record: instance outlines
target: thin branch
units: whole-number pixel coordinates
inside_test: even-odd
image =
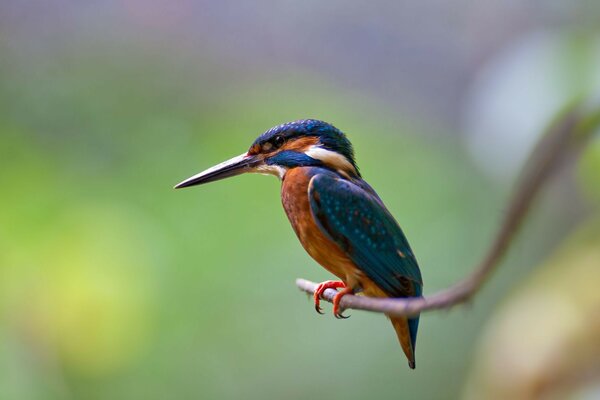
[[[517,234],[541,189],[566,156],[581,148],[594,133],[600,123],[600,110],[584,116],[580,106],[573,106],[552,124],[535,147],[523,169],[498,231],[484,257],[471,274],[461,281],[446,289],[426,297],[414,298],[376,298],[352,295],[345,295],[339,305],[345,309],[357,309],[399,316],[404,315],[415,315],[423,311],[447,309],[470,300],[489,278],[500,263]],[[297,279],[296,284],[300,289],[308,293],[314,293],[318,284],[302,279]],[[337,291],[328,288],[322,298],[331,302]]]

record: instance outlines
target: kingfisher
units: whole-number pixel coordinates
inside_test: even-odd
[[[318,120],[306,119],[286,123],[273,127],[262,134],[253,142],[248,151],[197,174],[177,184],[174,188],[183,188],[203,184],[246,173],[257,173],[276,176],[281,182],[281,198],[284,210],[302,246],[315,261],[339,279],[320,283],[314,293],[314,305],[317,312],[322,314],[320,302],[323,292],[330,287],[339,290],[333,300],[333,313],[336,318],[346,318],[339,307],[343,295],[361,292],[366,296],[382,298],[421,297],[423,281],[417,260],[401,228],[376,192],[362,177],[355,160],[353,146],[345,134],[331,124]],[[415,369],[415,350],[419,319],[418,315],[409,317],[389,316],[410,368]]]

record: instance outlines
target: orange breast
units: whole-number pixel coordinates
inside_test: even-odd
[[[305,250],[322,266],[330,272],[338,277],[349,286],[355,288],[361,287],[367,295],[381,297],[386,295],[372,283],[338,246],[324,234],[316,224],[310,209],[310,204],[308,196],[308,188],[311,177],[309,173],[310,168],[293,168],[287,172],[283,181],[281,194],[283,206],[294,230]]]

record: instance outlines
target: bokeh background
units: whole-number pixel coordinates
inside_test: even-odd
[[[279,203],[279,182],[269,177],[246,176],[180,192],[171,189],[179,180],[247,149],[256,136],[273,125],[300,118],[323,118],[346,132],[354,143],[363,175],[378,191],[402,225],[421,263],[427,294],[446,287],[467,274],[483,252],[501,218],[512,183],[532,144],[559,110],[576,97],[600,94],[600,4],[596,1],[313,1],[103,0],[86,2],[1,0],[0,9],[0,399],[200,399],[411,398],[415,399],[488,398],[600,398],[600,142],[596,140],[553,181],[499,271],[470,306],[422,316],[417,352],[417,370],[409,371],[390,324],[381,316],[355,311],[347,322],[316,314],[309,300],[294,287],[295,277],[323,280],[331,277],[307,256],[295,238]]]

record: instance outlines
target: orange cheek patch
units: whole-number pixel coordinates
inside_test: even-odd
[[[313,136],[311,137],[304,137],[294,140],[288,142],[281,147],[282,151],[288,150],[292,151],[303,152],[310,147],[319,143],[319,139]]]
[[[261,151],[261,146],[257,144],[255,144],[249,149],[248,154],[253,155],[259,154]]]

